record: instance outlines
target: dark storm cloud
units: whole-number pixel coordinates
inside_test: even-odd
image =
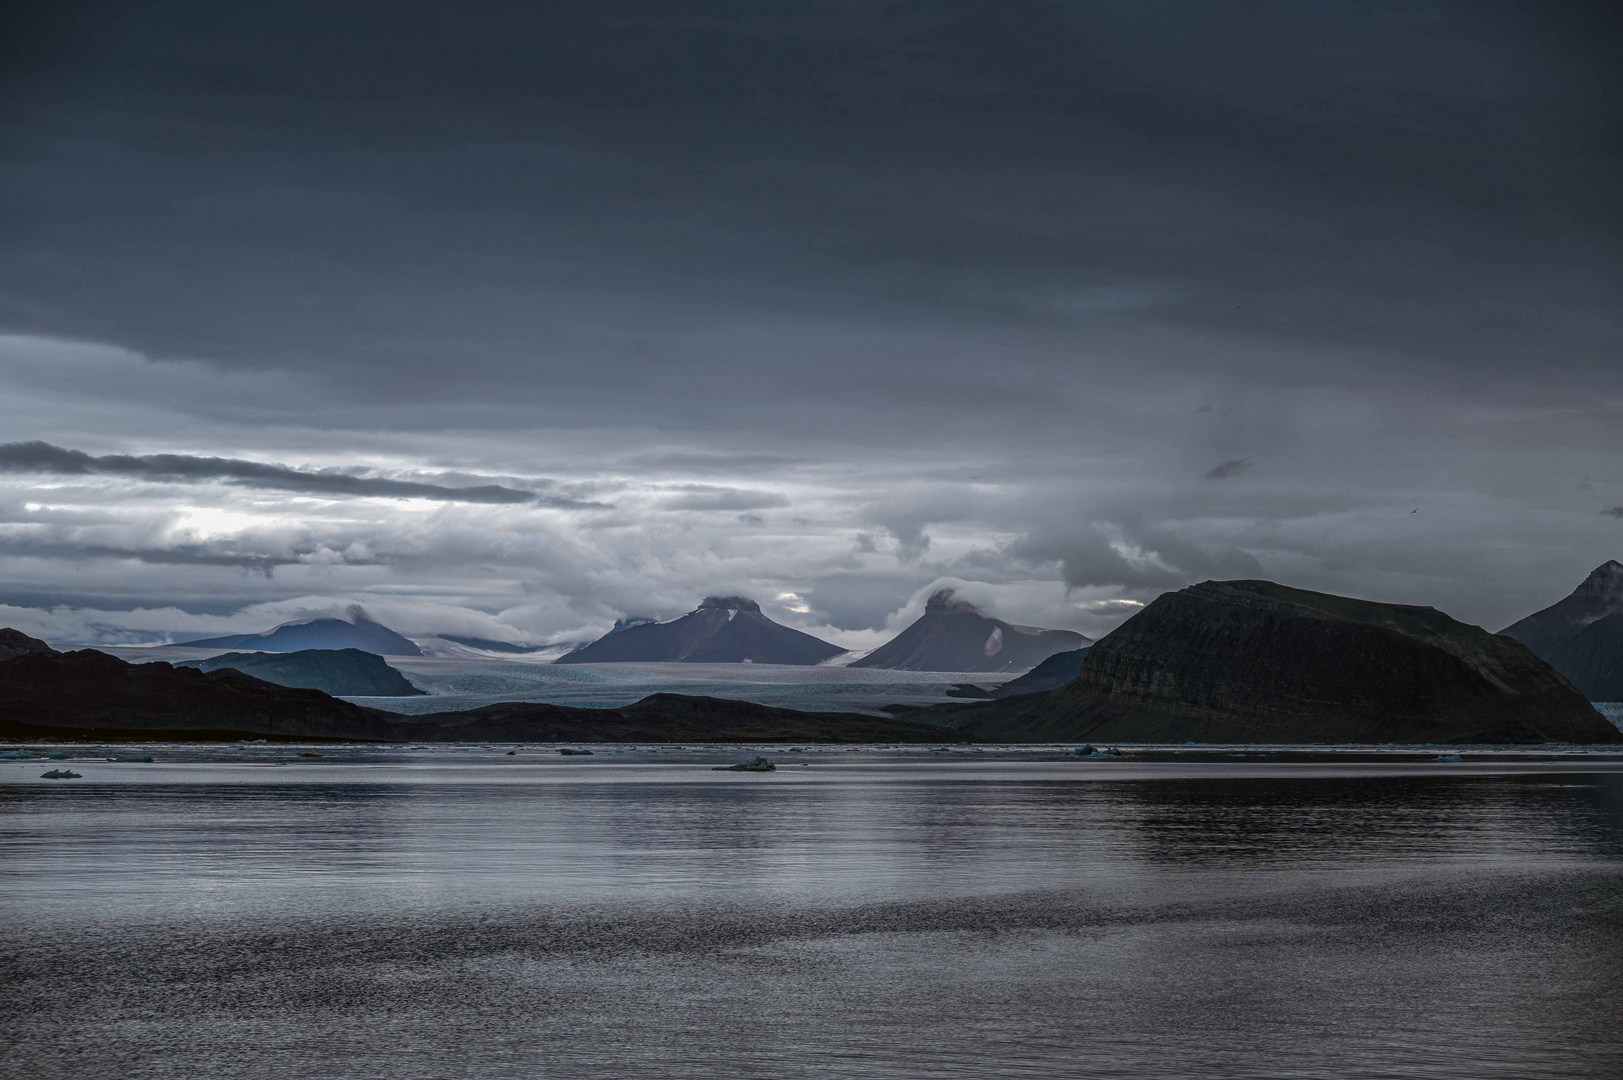
[[[1623,518],[1623,506],[1616,506],[1602,511],[1603,515],[1619,518]]]
[[[40,441],[0,444],[0,470],[75,475],[118,475],[160,482],[222,480],[239,485],[334,496],[359,496],[426,499],[442,501],[495,504],[530,504],[569,509],[605,508],[606,504],[587,502],[492,485],[456,487],[372,477],[360,477],[332,471],[310,472],[279,465],[233,459],[170,454],[95,456]]]
[[[253,528],[289,549],[393,554],[364,585],[488,611],[508,603],[539,639],[620,610],[686,610],[716,574],[813,597],[819,614],[871,629],[941,573],[1144,594],[1206,577],[1255,576],[1439,606],[1492,623],[1614,554],[1606,503],[1551,495],[1623,453],[1623,200],[1618,200],[1623,31],[1608,3],[882,3],[353,3],[201,4],[25,4],[0,39],[0,336],[6,438],[44,440],[73,467],[119,475],[464,504],[336,507],[326,520],[240,521],[264,510],[220,491],[188,491],[173,542]],[[256,456],[333,464],[324,469],[183,455],[72,455],[87,450],[267,447]],[[577,504],[611,490],[623,510],[563,527],[505,507]],[[36,517],[88,509],[26,491],[31,473],[11,472],[9,495]],[[1206,469],[1267,458],[1267,482],[1202,483]],[[350,579],[287,568],[285,590],[341,591]],[[43,590],[50,569],[0,566],[0,585]],[[225,589],[175,570],[162,585],[195,596]],[[361,456],[409,463],[389,478],[348,467]],[[793,504],[795,536],[753,512]],[[493,567],[536,590],[499,598]]]
[[[1238,458],[1223,461],[1207,472],[1204,478],[1210,480],[1221,480],[1240,475],[1252,468],[1255,463],[1249,459]]]
[[[1113,348],[1146,330],[1369,350],[1365,363],[1424,354],[1431,365],[1505,368],[1558,340],[1569,365],[1612,363],[1619,217],[1608,192],[1618,80],[1601,62],[1617,28],[1581,6],[1555,14],[1479,5],[1134,4],[814,5],[793,13],[736,4],[443,5],[87,5],[49,33],[8,84],[16,156],[6,184],[19,226],[0,274],[0,310],[13,328],[117,341],[155,353],[325,372],[378,400],[507,384],[509,393],[548,404],[561,386],[613,388],[612,408],[662,409],[667,424],[713,420],[715,400],[771,409],[773,379],[817,363],[898,404],[907,398],[883,376],[919,364],[906,354],[844,359],[867,323],[1033,334],[1047,348]],[[1196,354],[1169,338],[1139,357],[1177,370],[1315,368],[1319,358]],[[828,325],[828,340],[704,341],[743,323],[784,329],[810,316]]]
[[[0,555],[60,560],[74,562],[95,559],[138,562],[154,566],[195,567],[221,567],[268,574],[279,566],[297,565],[301,560],[295,557],[228,551],[217,545],[183,544],[158,548],[125,548],[50,537],[0,536]]]

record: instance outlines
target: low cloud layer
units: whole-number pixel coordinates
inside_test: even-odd
[[[323,495],[429,499],[439,501],[494,504],[535,504],[555,508],[580,509],[607,509],[606,504],[587,502],[489,484],[461,487],[357,475],[332,469],[308,472],[281,465],[213,457],[173,454],[126,455],[114,454],[95,456],[40,441],[0,444],[0,471],[69,475],[114,475],[159,482],[221,480],[246,486]]]

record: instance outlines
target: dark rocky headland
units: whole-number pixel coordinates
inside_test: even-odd
[[[1619,743],[1623,736],[1574,686],[1520,643],[1459,622],[1432,608],[1384,604],[1294,589],[1265,581],[1206,582],[1162,596],[1088,650],[1077,678],[1054,692],[973,704],[931,707],[930,718],[980,740],[1285,743]]]

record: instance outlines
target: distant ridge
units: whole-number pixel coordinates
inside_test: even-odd
[[[941,589],[928,599],[924,615],[891,641],[850,664],[852,668],[961,672],[1000,672],[1029,670],[1056,653],[1074,651],[1090,644],[1090,639],[1076,632],[1014,625],[982,614],[973,604],[956,598],[953,589]]]
[[[349,619],[318,618],[285,623],[260,634],[233,635],[176,643],[184,646],[284,653],[314,649],[355,649],[381,655],[421,656],[423,651],[413,642],[385,626],[370,619],[358,605],[349,608]]]
[[[381,656],[355,649],[337,650],[304,650],[286,653],[264,652],[222,654],[205,659],[177,663],[175,667],[192,667],[207,673],[228,668],[279,686],[318,690],[333,696],[414,696],[426,693],[409,682],[400,672],[386,664]]]
[[[623,620],[602,638],[554,661],[560,664],[620,662],[755,663],[810,666],[839,654],[844,650],[811,635],[780,625],[763,615],[757,603],[743,596],[707,597],[695,611],[668,621]]]

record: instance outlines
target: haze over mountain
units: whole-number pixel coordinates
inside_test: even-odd
[[[189,647],[245,650],[284,653],[308,650],[334,650],[353,649],[381,655],[421,656],[423,652],[415,643],[368,617],[363,609],[356,606],[350,609],[348,619],[314,618],[285,623],[259,634],[245,634],[195,640],[177,643]]]
[[[923,615],[895,638],[850,664],[855,667],[924,671],[971,672],[1027,671],[1056,653],[1073,651],[1089,644],[1091,640],[1076,632],[1018,626],[987,616],[966,600],[956,598],[953,589],[943,589],[929,596]]]
[[[844,652],[837,646],[779,624],[763,615],[757,602],[740,596],[714,596],[705,598],[698,608],[679,618],[657,622],[626,620],[598,640],[556,660],[560,664],[627,662],[757,663],[792,665],[814,665]]]

